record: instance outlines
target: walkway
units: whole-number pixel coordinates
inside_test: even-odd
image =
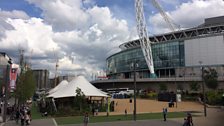
[[[39,120],[32,120],[31,125],[32,126],[55,126],[55,125],[52,119],[41,119]],[[2,126],[21,126],[19,125],[18,125],[14,122],[16,121],[8,121],[7,123]]]
[[[148,126],[150,125],[155,126],[159,125],[160,126],[182,126],[183,122],[183,119],[179,118],[177,119],[169,119],[165,122],[161,120],[139,120],[135,122],[136,121],[127,121],[113,122],[97,123],[89,123],[89,125],[87,126]],[[206,117],[193,117],[193,121],[195,126],[223,126],[224,122],[224,110],[212,108],[208,108],[207,110],[208,116]],[[53,119],[42,119],[40,120],[34,120],[31,122],[31,126],[56,126],[54,123]],[[3,126],[19,126],[15,124],[15,121],[9,121]],[[83,126],[83,124],[72,124],[70,125],[62,125],[65,126]],[[91,120],[89,121],[91,122]]]

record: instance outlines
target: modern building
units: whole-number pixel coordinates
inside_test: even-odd
[[[7,69],[7,65],[10,65],[11,63],[11,59],[6,53],[2,52],[0,52],[0,94],[2,94],[2,91],[5,90],[6,79],[7,73],[6,75],[7,71],[6,73]]]
[[[152,50],[153,60],[155,71],[157,78],[150,78],[150,72],[145,61],[140,45],[140,41],[138,40],[130,41],[120,45],[121,51],[108,57],[106,60],[107,64],[107,74],[108,80],[98,80],[91,82],[96,86],[103,89],[108,88],[117,88],[126,87],[133,88],[133,79],[134,71],[131,65],[133,62],[137,62],[136,74],[137,80],[137,88],[149,89],[153,89],[158,90],[158,85],[162,83],[167,84],[169,90],[175,90],[181,87],[189,90],[189,83],[196,81],[200,83],[202,82],[202,66],[205,68],[214,68],[218,74],[219,88],[224,88],[224,21],[224,16],[219,17],[209,18],[205,19],[204,23],[196,27],[188,29],[152,36],[149,38],[152,43]]]
[[[36,84],[37,84],[36,86],[36,90],[39,91],[43,91],[47,90],[51,88],[49,78],[49,71],[44,69],[35,69],[37,70],[32,70],[35,78],[36,80]]]

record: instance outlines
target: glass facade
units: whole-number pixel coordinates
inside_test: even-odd
[[[142,71],[142,77],[147,78],[145,77],[149,77],[149,75],[148,68],[143,55],[141,48],[133,48],[135,49],[130,49],[122,51],[107,58],[107,74],[110,75],[121,73],[124,73],[124,76],[130,76],[130,71],[133,71],[131,67],[131,63],[136,60],[138,63],[138,67],[135,69],[138,71]],[[152,52],[154,64],[155,71],[158,69],[165,69],[177,67],[182,66],[184,66],[184,42],[168,42],[164,43],[152,44]]]
[[[154,66],[156,68],[160,68],[158,69],[165,68],[176,67],[180,66],[184,66],[184,43],[182,42],[165,42],[167,43],[155,44],[152,47],[152,51]]]

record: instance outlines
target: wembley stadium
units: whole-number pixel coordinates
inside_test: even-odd
[[[201,84],[202,80],[202,73],[201,68],[203,67],[209,69],[211,68],[216,70],[218,76],[219,88],[224,88],[224,83],[223,85],[224,77],[224,16],[217,17],[209,18],[205,19],[203,24],[193,28],[152,36],[149,38],[152,43],[151,47],[154,67],[156,78],[150,78],[150,72],[144,57],[141,49],[139,40],[135,40],[127,42],[119,46],[121,49],[121,51],[108,57],[106,60],[107,66],[107,80],[96,80],[92,82],[95,86],[103,89],[106,88],[120,88],[124,87],[133,88],[133,83],[134,71],[132,65],[134,62],[138,64],[135,69],[136,71],[137,84],[138,88],[144,89],[148,88],[158,90],[158,84],[163,83],[167,84],[169,89],[176,89],[178,86],[187,89],[189,88],[189,83],[195,81]]]

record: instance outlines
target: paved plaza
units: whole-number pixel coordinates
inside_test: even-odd
[[[181,118],[178,118],[174,119],[169,119],[165,122],[161,120],[144,120],[130,121],[110,122],[100,123],[89,123],[89,125],[87,126],[150,126],[182,126],[183,122],[183,119]],[[194,125],[195,126],[223,126],[224,122],[224,110],[213,108],[208,108],[208,116],[206,117],[201,116],[199,117],[193,117]],[[56,122],[55,124],[52,118],[48,118],[50,119],[33,120],[31,123],[31,126],[57,126]],[[16,121],[9,121],[3,126],[19,126],[14,122]],[[83,126],[83,124],[71,124],[69,125],[62,125],[65,126]],[[91,120],[89,121],[91,122]]]

